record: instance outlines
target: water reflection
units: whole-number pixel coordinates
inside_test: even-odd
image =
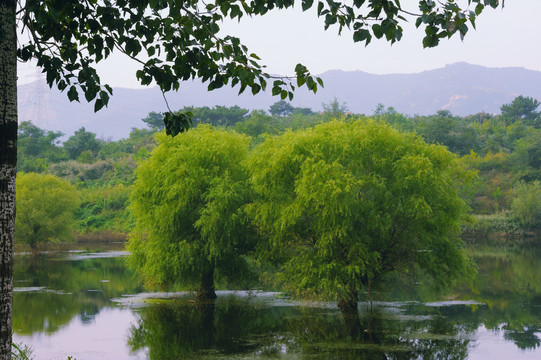
[[[90,323],[101,309],[114,306],[109,299],[125,294],[141,292],[142,288],[125,266],[125,259],[121,257],[101,257],[85,256],[79,252],[77,261],[73,260],[74,253],[61,256],[50,254],[35,256],[17,256],[15,261],[13,327],[15,332],[22,334],[31,334],[37,332],[44,332],[51,333],[56,331],[63,325],[68,323],[74,316],[80,316],[82,323]]]
[[[290,306],[273,306],[272,301],[266,303],[244,297],[220,297],[215,304],[200,305],[181,299],[161,302],[139,310],[139,320],[130,330],[129,343],[133,351],[148,348],[149,359],[174,359],[199,356],[221,358],[235,354],[335,359],[465,359],[476,329],[470,329],[454,322],[449,323],[444,316],[426,317],[420,307],[406,308],[381,306],[374,311],[361,312],[360,316],[346,321],[338,309]],[[457,305],[467,311],[468,306]],[[410,316],[406,322],[404,315]]]
[[[141,294],[143,290],[125,265],[125,252],[72,252],[66,255],[50,255],[38,257],[17,256],[15,265],[14,324],[15,338],[26,341],[36,349],[37,359],[64,358],[71,354],[79,360],[96,358],[95,348],[100,348],[100,358],[131,359],[236,358],[385,359],[446,359],[539,358],[541,354],[541,254],[540,248],[518,247],[512,249],[483,246],[471,248],[478,267],[478,275],[472,287],[464,286],[445,294],[432,292],[425,282],[410,284],[401,279],[389,279],[375,295],[374,312],[361,303],[358,316],[343,316],[333,304],[316,304],[311,306],[286,300],[273,293],[260,293],[250,297],[248,293],[220,292],[216,303],[198,304],[190,301],[190,295],[185,293],[155,294]],[[68,352],[61,352],[75,341],[68,334],[80,333],[84,330],[85,338]],[[115,346],[103,339],[104,329],[115,329]]]

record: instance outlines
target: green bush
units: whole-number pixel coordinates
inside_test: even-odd
[[[514,198],[511,205],[511,213],[525,230],[541,230],[541,184],[538,180],[528,183],[521,181],[516,184],[513,189]]]
[[[486,236],[492,233],[516,234],[521,233],[521,224],[508,212],[500,212],[495,214],[485,215],[474,215],[472,222],[464,227],[464,231],[473,234],[473,235]]]
[[[132,227],[132,222],[127,209],[131,188],[122,184],[117,184],[104,187],[96,187],[81,190],[82,198],[82,203],[78,210],[75,212],[78,228],[81,233],[86,233],[106,231],[127,233]]]
[[[73,236],[74,224],[73,213],[79,206],[80,200],[76,189],[65,180],[49,174],[19,173],[16,180],[17,194],[17,208],[15,232],[15,240],[30,244],[33,249],[40,242],[63,241],[69,240]]]

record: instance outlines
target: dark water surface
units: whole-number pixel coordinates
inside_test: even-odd
[[[215,304],[198,305],[191,301],[193,295],[182,293],[146,293],[125,265],[125,252],[115,249],[46,254],[38,257],[16,255],[13,327],[15,340],[33,346],[36,359],[108,359],[289,359],[541,359],[541,249],[533,247],[513,247],[475,246],[470,249],[478,265],[478,275],[472,289],[464,286],[445,294],[434,294],[421,284],[413,285],[400,280],[384,284],[374,296],[373,310],[368,312],[366,303],[360,304],[359,318],[344,318],[333,303],[304,304],[284,299],[278,293],[221,291]]]

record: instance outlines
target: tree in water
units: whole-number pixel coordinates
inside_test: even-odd
[[[132,213],[136,220],[136,228],[130,236],[128,248],[132,253],[130,262],[145,280],[146,285],[152,288],[165,288],[173,286],[193,288],[198,287],[197,300],[215,299],[215,277],[231,281],[251,278],[244,256],[253,250],[255,237],[242,210],[249,197],[247,174],[241,163],[247,155],[251,141],[249,137],[230,131],[216,130],[206,125],[201,125],[187,133],[171,138],[162,134],[158,136],[159,144],[150,157],[138,167],[131,202]]]
[[[332,121],[304,131],[288,132],[280,136],[270,137],[253,152],[248,160],[255,200],[248,210],[261,232],[269,238],[262,255],[280,262],[278,278],[290,292],[299,296],[331,299],[337,301],[343,312],[356,314],[360,293],[365,291],[370,298],[371,285],[387,274],[394,272],[411,276],[422,271],[435,279],[435,283],[443,286],[471,276],[474,269],[459,236],[461,222],[465,219],[468,208],[459,195],[459,186],[468,182],[472,174],[463,170],[456,157],[442,146],[429,145],[414,135],[401,133],[384,124],[370,121]]]
[[[198,78],[207,83],[209,90],[238,85],[240,94],[248,88],[254,95],[267,88],[267,82],[272,80],[272,94],[284,99],[293,97],[294,86],[290,78],[275,78],[266,72],[259,57],[251,52],[237,37],[220,33],[220,26],[226,18],[241,20],[243,16],[263,16],[274,8],[286,9],[294,7],[295,1],[254,1],[249,4],[230,1],[212,3],[168,1],[74,1],[28,1],[6,0],[0,2],[0,207],[0,263],[0,337],[0,360],[11,359],[11,316],[13,292],[13,244],[15,217],[15,183],[17,160],[17,61],[37,60],[37,64],[45,74],[48,85],[65,91],[70,101],[79,101],[81,92],[87,102],[93,102],[95,112],[107,106],[113,91],[111,87],[102,83],[96,65],[107,58],[114,52],[121,52],[141,65],[135,75],[143,86],[155,82],[162,92],[179,89],[182,81]],[[360,1],[350,5],[337,2],[318,2],[318,16],[324,18],[325,28],[336,27],[340,33],[344,28],[355,29],[352,33],[353,41],[368,44],[374,38],[383,38],[393,43],[400,40],[403,34],[402,23],[407,20],[405,16],[415,19],[416,26],[425,28],[423,47],[433,47],[439,45],[440,39],[458,34],[463,37],[487,5],[497,9],[499,0],[473,0],[467,4],[475,7],[475,12],[466,6],[422,0],[414,3],[420,8],[415,12],[403,8],[398,1],[375,0],[367,3]],[[184,113],[173,113],[170,109],[163,115],[167,134],[175,135],[186,130],[191,124],[191,115]],[[322,83],[321,79],[313,77],[305,66],[299,64],[294,69],[296,86],[304,86],[315,92]],[[305,11],[316,6],[313,1],[303,0],[302,7]],[[22,35],[18,40],[18,29]]]

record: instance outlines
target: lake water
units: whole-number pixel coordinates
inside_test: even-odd
[[[47,254],[39,257],[16,255],[13,327],[15,341],[33,346],[35,359],[57,359],[98,360],[149,359],[155,360],[182,359],[511,359],[541,359],[541,249],[528,246],[507,248],[490,246],[477,246],[470,249],[478,265],[478,275],[472,288],[462,286],[446,294],[435,294],[422,284],[408,284],[401,280],[387,283],[374,295],[373,309],[369,312],[365,303],[360,304],[359,318],[344,318],[333,303],[305,304],[288,300],[277,293],[267,292],[219,291],[215,304],[198,305],[191,301],[193,295],[185,293],[146,293],[125,265],[126,254],[120,248]]]

